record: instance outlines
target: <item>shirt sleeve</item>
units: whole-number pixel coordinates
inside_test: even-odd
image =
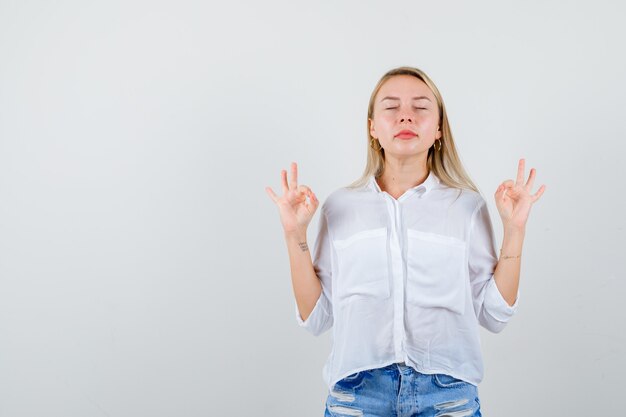
[[[469,270],[474,310],[480,325],[494,333],[498,333],[503,330],[509,320],[516,312],[519,300],[519,286],[515,302],[511,307],[505,300],[499,290],[494,279],[494,272],[498,262],[494,232],[486,202],[482,197],[472,216],[470,228],[469,247]]]
[[[312,260],[315,272],[321,283],[322,287],[322,291],[313,309],[306,320],[302,320],[297,304],[294,299],[296,318],[298,325],[304,328],[315,336],[319,335],[331,328],[333,324],[332,303],[332,289],[331,280],[332,276],[331,261],[331,250],[332,250],[324,204],[320,211],[320,218],[318,224],[318,232],[314,247]]]

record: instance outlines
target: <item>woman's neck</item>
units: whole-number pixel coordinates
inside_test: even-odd
[[[405,193],[409,189],[423,183],[428,176],[429,172],[425,158],[419,158],[420,154],[417,158],[405,159],[401,160],[393,157],[385,157],[385,166],[383,172],[376,180],[381,190],[386,192],[396,199]]]

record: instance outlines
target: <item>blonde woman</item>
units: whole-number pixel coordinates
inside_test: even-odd
[[[465,171],[457,153],[442,97],[431,79],[418,68],[402,67],[388,71],[379,81],[370,97],[367,125],[368,153],[366,169],[360,179],[331,193],[322,206],[317,237],[311,258],[305,232],[320,202],[310,188],[298,183],[296,163],[292,163],[289,182],[286,170],[281,171],[283,195],[278,197],[269,186],[266,191],[278,207],[289,253],[297,323],[316,336],[333,327],[333,347],[322,373],[329,389],[324,416],[481,416],[477,386],[483,378],[483,364],[479,338],[479,325],[495,333],[501,332],[518,307],[521,256],[526,224],[532,206],[546,190],[544,184],[532,195],[536,169],[532,168],[525,183],[524,158],[519,161],[516,179],[503,181],[493,195],[504,229],[501,250],[496,252],[495,239],[486,202]]]

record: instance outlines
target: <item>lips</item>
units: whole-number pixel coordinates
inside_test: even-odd
[[[411,138],[416,136],[416,133],[410,130],[402,130],[395,135],[396,138],[405,139]]]

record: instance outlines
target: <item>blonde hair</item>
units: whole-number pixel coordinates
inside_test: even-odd
[[[444,103],[439,91],[431,79],[421,70],[413,67],[403,66],[392,69],[383,75],[375,87],[370,97],[368,108],[367,133],[367,161],[365,169],[360,178],[346,187],[350,188],[363,187],[373,174],[376,178],[382,174],[385,161],[383,148],[376,150],[370,145],[373,138],[370,133],[369,119],[373,117],[375,98],[383,83],[393,76],[402,75],[411,75],[423,81],[432,91],[437,101],[439,112],[439,124],[443,134],[440,139],[441,149],[436,151],[433,146],[428,150],[427,167],[440,179],[442,183],[450,187],[462,189],[468,189],[481,193],[469,177],[462,165],[455,146]]]

